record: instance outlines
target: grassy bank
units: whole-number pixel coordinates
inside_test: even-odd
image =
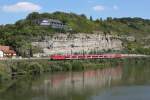
[[[96,60],[74,60],[56,61],[40,60],[16,61],[1,61],[0,64],[0,83],[6,80],[10,80],[14,77],[28,75],[37,75],[48,72],[63,71],[80,71],[88,69],[92,69],[101,68],[107,67],[113,64],[115,63],[113,62],[118,62],[122,60],[110,60],[98,59]]]

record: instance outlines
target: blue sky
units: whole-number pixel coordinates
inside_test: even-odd
[[[52,12],[56,11],[73,12],[78,14],[82,14],[82,13],[88,16],[93,16],[93,18],[101,18],[99,17],[105,18],[110,16],[113,17],[140,17],[150,19],[150,12],[149,14],[150,6],[150,0],[0,0],[0,24],[16,23],[14,22],[17,21],[17,20],[25,18],[30,12],[37,11],[42,13],[43,12]]]

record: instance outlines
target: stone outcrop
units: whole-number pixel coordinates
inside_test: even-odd
[[[41,47],[43,50],[43,54],[46,55],[61,53],[66,54],[76,53],[89,52],[94,51],[111,50],[119,50],[123,49],[122,45],[122,41],[116,36],[111,35],[99,34],[87,34],[83,33],[73,34],[63,34],[59,33],[49,37],[45,37],[45,40],[44,40],[40,42],[33,42],[32,45],[35,46]]]

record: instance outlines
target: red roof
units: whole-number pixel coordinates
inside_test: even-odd
[[[17,53],[13,50],[12,50],[10,46],[0,46],[0,50],[7,54],[15,54]]]
[[[10,50],[10,46],[0,46],[0,49],[1,51]]]

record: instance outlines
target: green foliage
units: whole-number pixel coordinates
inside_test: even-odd
[[[43,73],[49,72],[64,71],[82,71],[88,69],[99,69],[112,66],[118,64],[118,62],[122,61],[122,59],[118,60],[120,59],[114,60],[115,59],[110,60],[106,59],[95,59],[93,60],[75,60],[69,61],[71,60],[61,61],[56,61],[38,60],[34,60],[30,61],[26,60],[16,61],[15,62],[11,61],[1,61],[0,64],[0,83],[9,81],[13,81],[11,80],[13,77],[19,79],[23,77],[34,77]]]
[[[52,63],[54,64],[50,64],[52,65],[50,66],[52,71],[63,71],[62,66],[58,65],[60,64]]]
[[[132,53],[143,54],[150,55],[150,48],[144,48],[140,43],[132,42],[128,42],[126,46],[126,51],[128,51],[128,53]]]
[[[4,64],[0,64],[0,83],[1,83],[5,80],[11,79],[10,78],[10,74],[9,76],[10,71],[9,68],[7,68]]]
[[[63,67],[64,71],[69,71],[74,70],[72,68],[72,64],[68,62],[64,62],[60,65]]]
[[[91,15],[89,19],[83,14],[79,15],[78,15],[74,13],[55,12],[53,13],[44,13],[32,12],[34,13],[30,13],[25,19],[17,21],[15,24],[8,24],[4,26],[0,26],[0,35],[1,33],[0,40],[0,44],[12,46],[16,51],[19,56],[27,57],[30,56],[29,53],[29,51],[32,47],[29,46],[32,41],[33,38],[47,36],[52,35],[58,32],[66,33],[68,30],[66,30],[54,29],[49,26],[40,26],[38,23],[39,20],[47,18],[50,19],[57,19],[61,21],[67,25],[68,27],[72,29],[69,32],[75,33],[78,32],[93,33],[93,31],[100,31],[104,33],[105,34],[126,35],[128,35],[135,36],[137,40],[137,44],[140,44],[141,40],[142,42],[141,38],[144,37],[148,36],[150,32],[150,20],[139,18],[115,18],[109,17],[105,20],[101,20],[103,19],[101,18],[94,20]],[[30,51],[36,52],[38,52],[34,50],[32,50]],[[128,47],[131,49],[133,48]]]
[[[30,64],[26,66],[26,70],[29,74],[38,75],[36,74],[41,74],[44,70],[43,69],[43,65],[42,67],[39,63],[35,62],[32,62],[34,63],[30,63]]]
[[[82,62],[78,61],[73,61],[72,66],[72,70],[83,70],[84,68],[84,64]]]

